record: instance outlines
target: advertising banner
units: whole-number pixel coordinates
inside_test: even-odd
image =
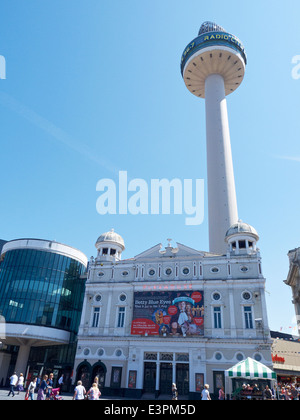
[[[204,300],[203,291],[146,291],[144,292],[138,292],[134,293],[133,319],[131,327],[131,334],[135,335],[178,336],[204,335]]]

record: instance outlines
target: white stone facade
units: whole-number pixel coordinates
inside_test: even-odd
[[[253,243],[240,242],[244,248],[232,247],[234,237],[230,231],[230,241],[227,255],[216,255],[195,250],[178,243],[176,248],[172,248],[169,244],[165,249],[159,244],[133,258],[119,261],[115,258],[99,257],[90,261],[82,316],[78,336],[78,345],[74,370],[74,380],[82,377],[80,368],[84,365],[90,382],[97,371],[93,368],[100,366],[102,374],[101,385],[107,393],[114,389],[113,376],[117,381],[118,392],[125,394],[142,395],[143,392],[166,393],[166,384],[170,382],[179,382],[184,393],[192,395],[197,392],[196,377],[211,385],[211,393],[216,392],[225,371],[240,360],[250,356],[272,367],[270,334],[268,324],[265,297],[265,280],[262,273],[260,254],[256,247],[256,236],[251,232],[246,235]],[[146,334],[132,335],[131,327],[134,316],[135,294],[139,292],[153,292],[154,297],[165,291],[201,291],[204,297],[204,328],[201,335],[156,335]],[[245,232],[236,233],[237,240],[245,237]],[[152,379],[146,376],[152,374]],[[177,377],[184,375],[184,379]]]

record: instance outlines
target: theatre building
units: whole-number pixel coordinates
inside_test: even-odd
[[[265,297],[265,279],[262,273],[260,252],[256,246],[258,235],[254,228],[240,221],[227,230],[225,241],[228,251],[223,255],[199,251],[179,243],[174,247],[169,243],[165,248],[159,244],[130,259],[121,259],[125,248],[123,238],[112,230],[101,235],[96,242],[97,256],[90,259],[76,353],[73,380],[81,380],[87,388],[97,376],[103,395],[120,395],[138,398],[145,394],[155,397],[170,394],[172,382],[176,382],[180,396],[188,398],[198,398],[205,382],[210,384],[211,394],[217,395],[219,388],[225,385],[224,372],[239,361],[250,357],[272,368],[271,341],[267,317]]]

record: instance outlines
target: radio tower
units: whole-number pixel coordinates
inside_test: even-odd
[[[238,216],[236,195],[228,119],[226,96],[239,87],[244,77],[247,60],[244,48],[238,38],[228,33],[221,27],[211,22],[204,22],[201,27],[198,36],[184,50],[181,61],[181,73],[188,90],[196,96],[205,99],[206,117],[207,165],[208,208],[209,224],[209,244],[210,252],[221,254],[226,254],[225,233],[233,224],[238,222]]]

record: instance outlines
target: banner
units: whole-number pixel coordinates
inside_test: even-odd
[[[131,329],[131,335],[182,336],[189,336],[193,335],[204,336],[204,299],[202,291],[146,291],[134,293],[133,318]]]

